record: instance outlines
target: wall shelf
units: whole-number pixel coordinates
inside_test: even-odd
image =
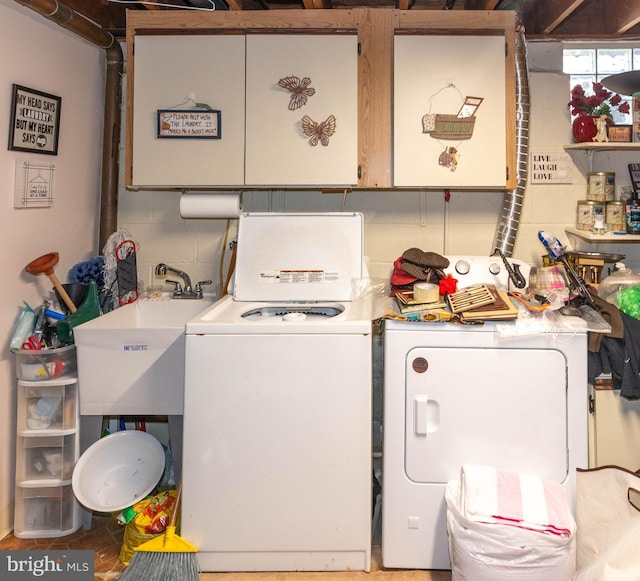
[[[563,146],[565,150],[574,150],[597,151],[631,151],[640,150],[640,143],[636,142],[618,142],[614,143],[610,142],[587,142],[585,143],[577,143]]]
[[[594,154],[599,152],[612,151],[625,152],[640,151],[640,143],[636,142],[618,142],[614,143],[610,142],[587,142],[583,143],[577,143],[564,146],[565,151],[586,151],[589,173],[593,171],[593,162]]]
[[[565,233],[576,236],[584,240],[591,242],[615,243],[636,242],[640,242],[640,235],[635,234],[615,234],[611,232],[603,234],[595,234],[589,231],[583,230],[573,227],[565,227]]]

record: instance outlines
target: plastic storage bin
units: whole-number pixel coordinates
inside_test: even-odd
[[[45,538],[62,536],[78,530],[81,524],[81,509],[74,496],[70,482],[59,486],[39,487],[27,487],[20,485],[16,486],[16,492],[14,521],[14,535],[19,538]]]
[[[65,377],[74,377],[77,370],[75,345],[70,345],[57,349],[52,349],[36,351],[24,350],[14,351],[16,358],[16,370],[18,379],[30,381],[39,381],[57,379]]]
[[[37,351],[16,351],[17,391],[16,480],[15,489],[14,534],[20,538],[40,538],[59,537],[75,532],[82,525],[82,509],[73,492],[72,479],[74,468],[79,456],[79,393],[75,344],[60,349]]]
[[[60,481],[71,480],[75,463],[78,457],[78,440],[76,432],[67,435],[36,437],[17,436],[16,459],[16,480],[17,484],[32,483],[36,481],[55,480]]]
[[[78,429],[78,404],[77,379],[51,380],[35,382],[18,381],[17,432],[24,435],[32,431],[37,435],[43,435],[51,432],[70,431]]]

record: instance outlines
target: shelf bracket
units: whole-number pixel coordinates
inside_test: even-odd
[[[593,171],[593,163],[595,150],[591,149],[587,150],[586,149],[588,173]]]

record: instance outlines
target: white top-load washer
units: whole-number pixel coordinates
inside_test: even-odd
[[[182,533],[199,549],[197,557],[203,571],[369,570],[371,543],[371,312],[363,299],[354,300],[353,290],[365,275],[363,251],[363,216],[358,213],[302,214],[245,213],[239,219],[238,244],[233,296],[226,296],[186,325],[183,491]]]
[[[386,320],[384,328],[384,423],[382,563],[389,568],[450,569],[446,523],[445,489],[448,481],[459,478],[461,465],[469,463],[528,473],[565,484],[569,504],[575,505],[575,468],[588,468],[587,331],[574,316],[576,325],[567,325],[567,330],[510,336],[498,327],[515,323],[486,323],[481,326],[468,326],[452,323],[427,323]],[[508,279],[495,260],[485,257],[452,257],[448,271],[464,285],[485,281],[503,289],[507,289]]]

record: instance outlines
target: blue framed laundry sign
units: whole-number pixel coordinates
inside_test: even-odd
[[[206,139],[221,139],[221,111],[217,110],[185,110],[168,109],[164,110],[157,110],[157,138]]]

